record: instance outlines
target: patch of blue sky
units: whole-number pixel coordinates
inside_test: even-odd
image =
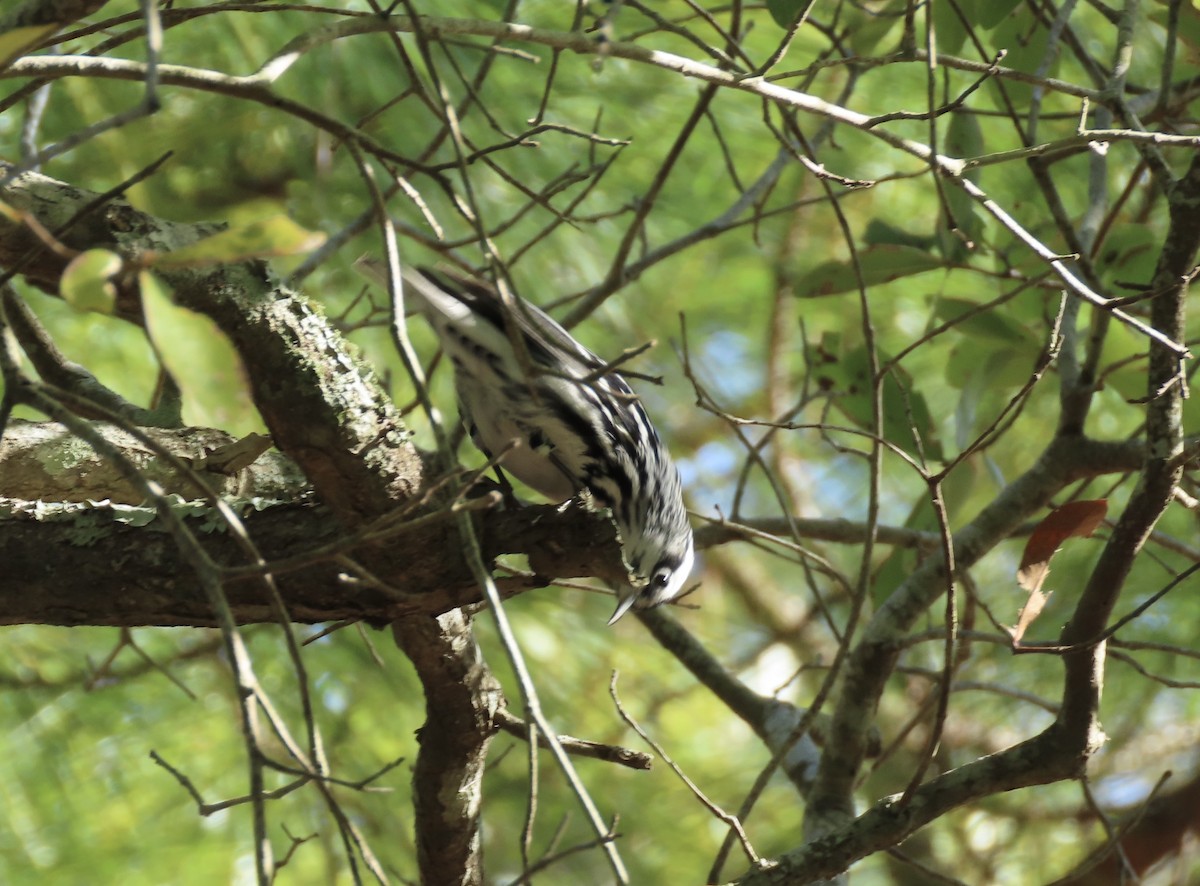
[[[865,519],[867,503],[867,471],[861,459],[850,455],[841,455],[827,461],[805,463],[802,456],[795,464],[799,475],[790,477],[792,488],[803,490],[808,499],[804,515],[835,514],[851,519]],[[742,444],[722,440],[705,443],[690,457],[676,459],[684,487],[693,506],[709,512],[718,507],[727,517],[731,512],[738,479],[749,456]],[[773,490],[763,482],[762,466],[752,466],[748,485],[742,496],[741,512],[747,515],[779,514],[779,503]],[[769,429],[748,427],[743,430],[753,444]],[[796,441],[785,438],[785,445],[796,446]],[[785,436],[799,432],[783,432]]]
[[[700,353],[700,376],[718,401],[724,400],[739,401],[751,395],[762,387],[763,358],[761,354],[751,354],[748,340],[740,333],[728,330],[715,330],[708,334]]]

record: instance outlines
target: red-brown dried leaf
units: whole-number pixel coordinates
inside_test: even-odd
[[[1107,514],[1107,499],[1071,502],[1055,509],[1034,529],[1027,543],[1017,575],[1019,587],[1030,591],[1038,589],[1048,572],[1049,561],[1067,538],[1074,537],[1086,537],[1091,535]]]
[[[1068,538],[1091,536],[1107,514],[1107,501],[1102,499],[1071,502],[1055,509],[1040,522],[1028,540],[1017,575],[1018,586],[1031,593],[1019,616],[1012,638],[1014,644],[1019,642],[1024,633],[1041,612],[1050,595],[1040,592],[1049,570],[1049,561]]]
[[[1039,616],[1050,595],[1039,590],[1032,590],[1025,604],[1022,608],[1016,625],[1012,632],[1012,642],[1014,646],[1019,643],[1029,625]]]

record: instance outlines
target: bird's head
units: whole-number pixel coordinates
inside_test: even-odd
[[[628,585],[619,592],[620,600],[608,624],[612,625],[631,608],[642,609],[654,607],[670,601],[680,594],[690,574],[695,559],[690,527],[687,532],[655,537],[642,536],[636,543],[624,546],[626,559],[630,567],[630,580]]]

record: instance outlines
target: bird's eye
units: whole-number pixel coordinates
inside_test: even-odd
[[[650,588],[658,590],[665,588],[669,582],[670,578],[670,571],[660,569],[652,577],[650,581]]]

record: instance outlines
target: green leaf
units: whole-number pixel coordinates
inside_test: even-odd
[[[986,29],[994,28],[1008,17],[1022,0],[991,0],[977,6],[974,19],[979,25]]]
[[[869,12],[859,11],[858,20],[848,23],[847,29],[850,33],[850,46],[856,55],[866,56],[876,54],[878,45],[890,34],[902,31],[905,19],[902,13],[908,0],[895,0],[880,8],[873,9]]]
[[[153,267],[172,268],[234,263],[250,259],[300,254],[318,248],[327,239],[323,233],[310,231],[300,226],[285,215],[276,215],[236,226],[169,253],[156,255],[151,263]]]
[[[983,468],[980,457],[974,456],[958,464],[942,481],[941,488],[943,502],[949,514],[957,513],[981,490],[990,490],[994,485]],[[909,548],[895,546],[876,570],[872,584],[872,598],[876,605],[882,605],[900,585],[907,581],[926,554]],[[920,496],[914,500],[912,508],[901,524],[905,528],[939,535],[941,528],[927,496]]]
[[[1115,295],[1122,296],[1135,295],[1137,290],[1128,289],[1128,284],[1149,285],[1156,267],[1161,238],[1159,233],[1145,226],[1133,224],[1115,226],[1104,242],[1096,263],[1104,284]]]
[[[942,451],[938,436],[938,430],[924,395],[916,389],[910,376],[901,367],[894,367],[883,382],[882,405],[882,436],[898,448],[915,456],[921,450],[928,459],[940,460]],[[872,393],[867,352],[862,345],[822,369],[821,385],[840,392],[835,404],[854,426],[866,430],[872,426]],[[879,363],[886,362],[888,355],[880,353]],[[922,445],[919,451],[916,445],[918,436]]]
[[[896,245],[914,248],[926,252],[934,247],[936,243],[936,238],[927,234],[923,234],[891,224],[882,218],[874,218],[869,221],[863,237],[864,243],[869,246],[884,245]]]
[[[147,333],[162,365],[176,382],[183,397],[185,420],[189,423],[221,427],[240,434],[261,430],[263,425],[252,404],[241,357],[223,332],[208,318],[175,304],[168,287],[153,273],[144,270],[139,276],[139,280]]]
[[[55,23],[43,24],[16,28],[0,34],[0,69],[6,67],[14,60],[24,54],[26,50],[38,44],[43,39],[56,31],[59,26]]]
[[[1180,7],[1174,30],[1177,46],[1176,65],[1185,64],[1191,69],[1200,64],[1200,13],[1194,0],[1191,4],[1184,2]],[[1165,28],[1169,26],[1170,19],[1169,4],[1160,0],[1155,7],[1145,13],[1148,19]]]
[[[92,249],[81,253],[71,260],[64,270],[60,280],[60,292],[64,300],[78,311],[88,311],[110,315],[115,307],[116,289],[110,280],[122,270],[123,262],[120,256],[110,250]]]
[[[809,5],[808,0],[767,0],[767,7],[774,21],[785,30],[791,27],[797,16],[803,8]]]
[[[983,338],[1001,342],[1023,344],[1031,340],[1031,335],[1024,327],[1010,318],[999,308],[994,308],[969,316],[956,325],[957,331],[973,340]],[[979,307],[979,304],[968,299],[952,297],[942,297],[935,306],[935,314],[940,321],[952,321]]]
[[[941,257],[926,250],[897,245],[876,245],[860,251],[858,257],[864,285],[868,287],[946,267],[946,262]],[[797,281],[796,296],[810,298],[856,291],[858,287],[858,277],[852,262],[833,260],[819,265]]]
[[[887,549],[889,552],[883,561],[876,569],[870,583],[872,601],[876,607],[882,606],[887,600],[913,573],[920,562],[918,552],[901,546],[895,546]]]
[[[945,200],[941,233],[942,251],[948,257],[956,261],[962,261],[977,248],[984,228],[978,205],[963,189],[948,183],[944,189]],[[970,113],[957,113],[952,115],[944,137],[944,151],[951,156],[965,158],[978,156],[985,152],[985,144],[978,116]],[[980,169],[972,169],[964,177],[973,182],[978,181]]]
[[[1105,388],[1113,389],[1122,399],[1129,400],[1147,397],[1146,349],[1144,340],[1126,329],[1113,329],[1105,337],[1103,349],[1103,361],[1101,376]],[[1193,396],[1186,399],[1184,405],[1186,416],[1190,406],[1197,398]]]
[[[1042,62],[1046,59],[1049,39],[1047,31],[1043,29],[1030,30],[1026,15],[1004,17],[989,34],[990,49],[1007,51],[1003,66],[1017,70],[1030,71],[1040,71]],[[1005,81],[1005,89],[1010,101],[1020,103],[1028,100],[1033,88],[1031,84],[1019,81]],[[1051,53],[1049,68],[1044,73],[1048,76],[1057,76],[1061,63],[1061,53]]]
[[[967,32],[959,15],[954,8],[955,4],[941,2],[933,5],[933,15],[938,51],[947,54],[957,54],[966,41]],[[975,16],[973,0],[959,0],[958,6],[968,21],[973,21]],[[924,39],[922,35],[918,40]]]
[[[962,158],[976,157],[985,152],[985,143],[978,115],[972,113],[961,112],[950,115],[950,121],[945,130],[944,141],[944,152],[951,156]],[[976,168],[967,171],[964,177],[973,182],[978,182],[980,170]],[[960,189],[948,187],[946,191],[960,191]]]

